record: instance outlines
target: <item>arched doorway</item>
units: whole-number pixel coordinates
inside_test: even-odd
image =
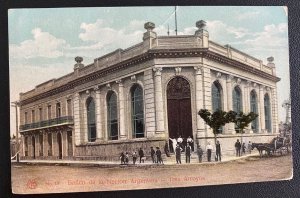
[[[62,138],[61,133],[57,133],[57,138],[58,150],[59,154],[58,152],[59,156],[58,154],[59,159],[62,159]]]
[[[167,88],[167,104],[168,122],[169,138],[178,138],[180,135],[184,139],[184,143],[186,143],[186,140],[190,135],[193,139],[192,125],[191,102],[191,94],[189,82],[183,78],[178,76],[169,81]],[[171,146],[170,145],[170,150],[173,150]]]
[[[36,137],[32,136],[32,152],[33,156],[32,154],[34,160],[35,158],[35,138]]]

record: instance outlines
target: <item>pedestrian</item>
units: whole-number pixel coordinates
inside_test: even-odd
[[[174,138],[170,138],[168,139],[172,141],[172,145],[173,151],[175,154],[176,144],[177,146],[177,141],[175,137]]]
[[[199,144],[197,150],[198,160],[199,158],[199,163],[203,162],[202,161],[203,150],[202,149],[200,145]]]
[[[242,154],[245,154],[246,150],[246,146],[244,141],[242,144]]]
[[[144,152],[141,147],[139,151],[140,163],[143,162],[144,164],[144,158],[143,160],[144,154]]]
[[[156,163],[155,156],[155,151],[152,146],[151,148],[150,146],[150,152],[153,164],[154,163]]]
[[[126,152],[125,157],[125,164],[128,164],[129,162],[129,156],[128,152]]]
[[[121,164],[125,164],[125,156],[124,152],[121,152],[120,158],[121,162]]]
[[[191,147],[188,142],[187,145],[185,149],[186,159],[186,163],[190,163],[191,149]]]
[[[135,153],[134,151],[132,155],[133,161],[134,166],[135,165],[137,157],[136,151]]]
[[[219,141],[217,141],[216,144],[216,159],[215,157],[216,161],[221,161],[221,146]]]
[[[181,164],[181,154],[182,148],[178,145],[180,144],[177,144],[175,149],[176,161],[177,164]]]
[[[168,146],[169,148],[168,143],[168,141],[165,142],[164,150],[167,157],[170,157],[169,150]]]
[[[156,151],[157,163],[159,163],[164,164],[162,158],[161,154],[162,156],[162,154],[159,147],[156,147],[157,150]]]
[[[206,147],[207,155],[207,161],[210,162],[211,162],[211,156],[213,148],[211,144],[210,143],[209,141]]]
[[[250,140],[248,143],[248,151],[251,155],[252,147],[252,142]]]
[[[181,136],[179,136],[179,139],[178,137],[177,142],[182,149],[183,147],[183,143],[182,145],[183,141],[183,140]]]
[[[192,138],[190,137],[192,136],[188,136],[187,141],[187,145],[188,143],[191,147],[191,150],[194,151],[194,146],[193,142],[194,142]]]
[[[235,144],[236,153],[236,157],[240,156],[241,144],[239,141],[239,139],[237,139],[237,142]]]

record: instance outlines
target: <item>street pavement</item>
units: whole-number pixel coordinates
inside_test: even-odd
[[[111,167],[128,166],[143,166],[172,165],[177,165],[176,162],[175,155],[173,154],[172,153],[171,157],[164,157],[164,164],[160,164],[152,163],[151,159],[147,159],[144,163],[139,163],[139,157],[137,160],[135,165],[133,164],[132,160],[127,164],[120,165],[120,161],[110,161],[88,160],[63,160],[65,159],[59,160],[40,160],[36,159],[32,160],[20,160],[19,164],[24,164],[49,165],[53,165],[86,166],[107,167]],[[242,159],[252,156],[259,156],[258,152],[253,152],[250,154],[245,154],[239,157],[233,156],[222,156],[222,162],[214,161],[214,155],[212,155],[212,161],[209,163],[205,157],[203,157],[203,162],[202,160],[201,164],[208,164],[225,163],[231,161]],[[191,159],[191,163],[190,164],[200,164],[198,161],[198,157],[196,153],[192,153]],[[181,164],[179,165],[190,165],[185,162],[185,156],[183,153],[181,156]],[[16,160],[12,160],[12,163],[15,164],[17,163]]]

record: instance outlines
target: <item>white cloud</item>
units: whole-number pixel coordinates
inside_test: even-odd
[[[269,49],[282,49],[286,50],[288,46],[287,32],[288,28],[286,23],[280,23],[282,24],[274,25],[275,24],[267,25],[265,26],[263,31],[261,32],[253,33],[254,37],[246,40],[245,39],[244,44],[248,45],[249,47],[262,48],[266,50]]]
[[[33,39],[23,41],[19,45],[15,44],[11,44],[9,48],[11,58],[23,58],[27,59],[37,57],[53,58],[57,58],[61,56],[63,56],[63,49],[66,45],[66,41],[62,39],[57,38],[49,33],[47,32],[43,32],[40,28],[36,28],[32,30]]]
[[[239,27],[239,28],[231,26],[228,25],[223,22],[218,20],[213,20],[215,21],[208,21],[207,24],[207,28],[210,34],[211,39],[214,40],[214,39],[218,40],[222,40],[223,42],[227,42],[233,39],[232,36],[236,39],[239,39],[244,37],[250,34],[249,30],[248,29]]]
[[[108,26],[102,19],[98,19],[95,23],[82,23],[80,27],[84,32],[79,34],[79,38],[84,41],[90,41],[95,43],[90,46],[85,46],[86,49],[90,48],[93,49],[96,45],[100,51],[102,47],[103,48],[108,48],[112,49],[129,47],[129,46],[142,41],[143,29],[143,21],[134,20],[130,22],[128,28],[115,29]]]

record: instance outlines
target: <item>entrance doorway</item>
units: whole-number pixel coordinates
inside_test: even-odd
[[[35,158],[35,138],[36,137],[32,136],[32,152],[33,156],[32,154],[34,160]]]
[[[191,95],[190,86],[189,82],[185,79],[177,76],[170,81],[167,86],[167,103],[168,123],[169,137],[177,139],[180,135],[184,140],[183,145],[186,146],[186,140],[189,136],[193,138],[192,127],[191,103]],[[173,150],[171,141],[170,144],[170,150]]]
[[[61,133],[57,133],[57,140],[58,148],[59,156],[58,154],[59,159],[62,159],[62,138]]]
[[[71,157],[73,156],[73,148],[72,144],[73,146],[72,141],[72,131],[67,131],[67,136],[68,150],[68,156]]]

